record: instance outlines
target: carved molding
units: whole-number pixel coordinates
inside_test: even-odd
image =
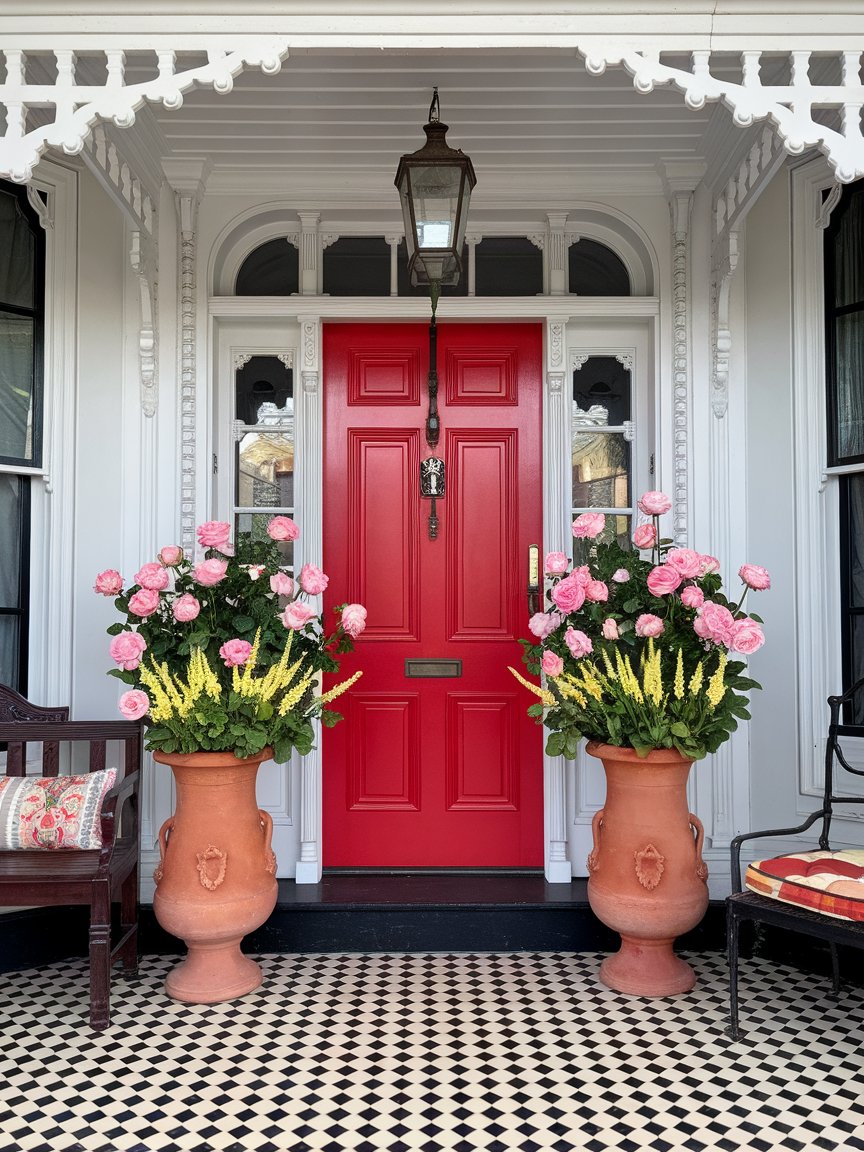
[[[691,365],[689,303],[689,231],[693,196],[691,191],[676,189],[668,193],[672,230],[672,343],[673,435],[673,532],[675,543],[680,547],[686,546],[688,534],[689,447],[690,433],[689,421]]]
[[[49,195],[47,199],[43,199],[38,190],[33,184],[28,184],[26,191],[28,202],[37,215],[41,228],[45,230],[53,229],[54,225],[52,197]]]
[[[547,323],[547,368],[551,370],[564,367],[565,340],[565,321],[554,320]]]
[[[828,227],[834,209],[839,202],[843,191],[843,185],[835,182],[822,204],[817,216],[816,223],[817,228],[824,230]]]
[[[137,278],[139,310],[138,350],[139,360],[141,405],[145,417],[152,418],[156,412],[158,400],[158,314],[157,305],[158,283],[158,263],[156,245],[150,238],[138,231],[134,231],[131,237],[130,262]]]
[[[82,157],[91,171],[129,219],[133,227],[150,237],[156,237],[157,221],[157,207],[147,189],[140,173],[135,172],[131,164],[121,153],[117,146],[110,138],[102,124],[96,124],[89,138],[84,141]]]
[[[728,391],[732,341],[729,317],[729,305],[732,279],[738,263],[738,232],[730,231],[724,235],[723,244],[716,247],[712,275],[712,333],[713,355],[711,406],[715,417],[720,419],[725,416],[728,406]]]
[[[241,353],[235,353],[233,357],[233,366],[236,371],[242,369],[251,360],[253,353],[249,352],[243,352]]]
[[[591,353],[577,353],[573,352],[570,356],[570,364],[571,370],[577,371],[581,369],[591,356]]]
[[[634,366],[635,354],[633,353],[614,353],[614,359],[622,365],[626,370],[632,374]]]

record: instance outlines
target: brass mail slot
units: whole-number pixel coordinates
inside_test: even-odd
[[[432,658],[434,659],[405,659],[405,676],[411,678],[456,678],[462,676],[462,660],[455,660]]]

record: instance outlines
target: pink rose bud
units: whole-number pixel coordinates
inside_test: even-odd
[[[604,602],[608,600],[609,593],[607,585],[603,581],[597,580],[590,580],[586,587],[586,599],[593,602]]]
[[[276,516],[269,521],[267,528],[267,532],[271,539],[278,541],[292,541],[297,539],[300,534],[300,530],[293,520],[284,516]]]
[[[720,563],[717,558],[706,554],[700,555],[701,569],[700,575],[715,574],[720,571]]]
[[[341,623],[344,630],[355,640],[364,630],[366,626],[367,610],[363,605],[357,604],[346,604],[341,613]]]
[[[673,567],[664,564],[653,568],[648,575],[646,582],[648,589],[653,596],[662,596],[670,594],[676,590],[681,583],[681,576]]]
[[[193,576],[196,582],[207,587],[215,586],[225,577],[228,566],[228,561],[213,558],[204,561],[196,565],[193,570]]]
[[[529,631],[539,639],[544,639],[560,625],[562,617],[557,613],[552,613],[538,612],[531,617],[528,623]]]
[[[309,595],[317,595],[325,591],[329,583],[329,577],[317,566],[310,564],[306,564],[302,567],[299,577],[299,582],[302,589]]]
[[[146,693],[140,690],[130,690],[122,694],[118,703],[119,710],[125,719],[133,721],[138,720],[146,714],[150,705],[149,698]]]
[[[650,491],[643,494],[638,503],[639,508],[645,515],[662,515],[670,510],[672,503],[670,498],[662,492],[658,491]]]
[[[593,652],[593,645],[591,639],[582,631],[569,628],[565,631],[564,640],[570,652],[575,658],[579,658]]]
[[[112,638],[108,649],[112,658],[123,670],[132,671],[138,667],[143,653],[147,646],[146,641],[138,632],[124,631]]]
[[[614,618],[606,618],[603,623],[602,628],[602,634],[605,639],[610,640],[617,640],[620,636],[618,625]]]
[[[135,615],[143,618],[151,615],[158,609],[160,600],[159,592],[155,590],[145,589],[141,589],[130,598],[129,605],[129,611]]]
[[[625,583],[630,581],[630,574],[628,570],[624,568],[618,568],[612,576],[612,581],[618,583]]]
[[[165,568],[158,562],[151,562],[144,565],[135,575],[134,582],[143,588],[160,591],[168,587],[169,577]]]
[[[231,530],[231,525],[226,522],[210,521],[199,526],[197,530],[198,540],[202,547],[220,549],[229,542]]]
[[[166,567],[175,567],[183,560],[184,552],[182,548],[175,545],[165,546],[159,552],[159,562]]]
[[[564,573],[567,569],[569,565],[569,560],[566,554],[562,552],[550,552],[546,555],[545,562],[545,573],[552,575],[559,575]]]
[[[312,619],[316,616],[316,612],[307,605],[298,601],[292,601],[280,615],[280,619],[286,628],[295,630],[300,629]]]
[[[123,581],[122,577],[118,571],[111,569],[100,572],[97,576],[94,585],[94,591],[105,596],[116,596],[123,590]]]
[[[743,582],[752,590],[768,590],[771,586],[771,580],[769,572],[763,567],[757,565],[745,564],[739,570],[739,575]]]
[[[672,567],[685,579],[692,579],[698,577],[701,573],[701,564],[702,558],[700,554],[691,549],[679,548],[677,549],[670,549],[666,555],[665,562]]]
[[[687,585],[681,592],[680,597],[682,602],[688,607],[699,609],[704,602],[704,593],[700,588],[694,585]]]
[[[249,642],[236,638],[225,642],[220,648],[219,654],[227,667],[243,666],[248,660],[253,646]]]
[[[564,666],[563,659],[556,654],[550,651],[546,651],[543,655],[541,663],[542,670],[547,676],[552,678],[560,676],[563,671]]]
[[[662,619],[653,614],[646,613],[637,617],[635,624],[635,631],[637,636],[644,637],[656,637],[662,634],[664,630],[664,623]]]
[[[575,538],[596,538],[605,528],[605,515],[601,513],[583,513],[574,520],[572,526],[572,533]]]
[[[185,593],[176,600],[172,609],[174,618],[179,622],[189,622],[197,618],[200,612],[200,603],[191,593]]]
[[[732,640],[731,647],[733,651],[746,655],[752,654],[764,644],[765,640],[764,634],[758,623],[746,617],[735,622],[732,629]]]
[[[632,538],[636,547],[641,550],[646,550],[652,548],[656,542],[657,535],[653,524],[644,524],[637,527],[633,534]]]
[[[560,582],[551,590],[550,595],[553,602],[565,615],[578,610],[582,607],[586,598],[586,591],[584,583],[580,580],[579,576],[574,572]]]
[[[292,596],[294,588],[294,582],[288,575],[280,571],[270,577],[270,587],[273,592],[280,596]]]

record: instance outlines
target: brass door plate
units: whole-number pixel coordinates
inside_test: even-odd
[[[462,661],[458,659],[454,660],[446,659],[433,658],[429,659],[405,659],[405,678],[457,678],[462,676]]]

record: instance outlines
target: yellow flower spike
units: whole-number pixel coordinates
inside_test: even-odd
[[[348,690],[362,675],[362,671],[358,671],[348,679],[335,686],[326,693],[322,695],[316,703],[316,706],[322,706],[330,702]]]
[[[690,680],[689,689],[690,695],[694,697],[700,693],[703,681],[704,670],[703,665],[704,663],[701,659]]]
[[[557,702],[555,696],[550,692],[530,682],[523,677],[512,667],[508,665],[508,669],[521,684],[535,695],[539,697],[545,707],[554,707]]]
[[[726,686],[724,682],[724,674],[727,661],[727,657],[725,652],[721,652],[719,658],[718,667],[710,679],[706,691],[706,696],[712,709],[715,709],[723,698],[726,692]]]
[[[677,700],[683,699],[684,692],[683,652],[679,646],[677,657],[676,671],[674,681],[674,694]]]
[[[613,680],[617,678],[613,665],[607,652],[604,648],[601,653],[607,675]],[[617,648],[616,650],[616,656],[617,654]]]
[[[232,670],[232,690],[239,695],[241,692],[239,667],[235,665]]]
[[[314,674],[311,670],[284,696],[279,708],[279,715],[284,716],[293,709],[302,698],[312,682]]]

